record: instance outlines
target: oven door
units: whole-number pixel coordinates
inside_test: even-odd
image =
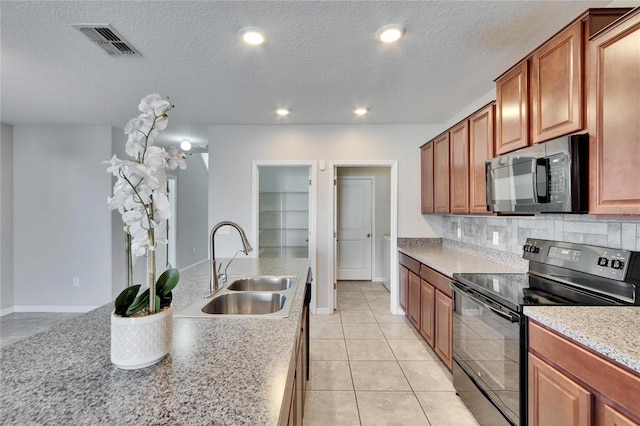
[[[482,425],[524,425],[526,421],[526,322],[524,317],[499,305],[459,283],[454,281],[451,285],[454,291],[453,334],[453,355],[454,359],[453,374],[454,386],[457,392]]]

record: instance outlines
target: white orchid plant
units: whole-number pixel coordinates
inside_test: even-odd
[[[175,107],[168,99],[162,99],[159,94],[150,94],[142,99],[138,107],[141,114],[129,121],[125,127],[125,133],[128,137],[124,150],[132,159],[122,160],[115,155],[110,159],[107,171],[117,177],[112,196],[108,198],[108,204],[111,210],[117,209],[122,216],[127,236],[127,251],[132,263],[140,256],[147,256],[147,288],[142,294],[137,295],[141,285],[133,285],[130,271],[128,271],[128,286],[116,299],[115,314],[123,316],[130,316],[148,307],[148,312],[152,314],[171,303],[171,290],[178,284],[179,276],[177,269],[168,268],[155,283],[155,254],[156,244],[167,244],[166,221],[171,217],[171,210],[168,198],[166,170],[186,169],[186,154],[171,146],[167,152],[164,148],[152,145],[159,131],[165,129],[168,123],[168,112]]]

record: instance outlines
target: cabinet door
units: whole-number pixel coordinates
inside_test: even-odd
[[[446,132],[433,140],[434,160],[434,211],[437,213],[449,213],[449,133]]]
[[[528,90],[528,61],[526,60],[496,80],[496,154],[503,154],[529,145]]]
[[[435,343],[434,339],[435,331],[435,288],[425,280],[421,280],[420,291],[420,301],[421,299],[420,308],[421,313],[420,328],[420,332],[423,336],[430,346],[434,347]]]
[[[528,392],[529,426],[579,426],[592,424],[592,394],[560,372],[530,353],[529,358],[529,388]]]
[[[486,175],[485,162],[493,157],[494,137],[494,131],[495,125],[494,116],[495,104],[492,103],[471,116],[469,120],[470,169],[469,189],[470,191],[470,204],[469,208],[471,213],[487,213],[486,192]]]
[[[420,325],[420,280],[419,276],[412,272],[408,271],[408,308],[408,315],[411,322],[419,329]]]
[[[589,212],[593,214],[625,214],[640,215],[640,178],[638,172],[640,153],[640,53],[640,10],[635,10],[628,18],[590,41],[589,97],[590,167],[590,205]]]
[[[603,411],[603,421],[601,426],[638,426],[638,424],[612,407],[608,405],[604,404]]]
[[[468,121],[466,120],[451,129],[449,133],[450,141],[450,213],[469,213],[469,132]]]
[[[423,214],[434,213],[434,160],[433,143],[429,142],[421,147],[421,211]]]
[[[584,56],[583,47],[583,23],[578,21],[534,52],[531,59],[532,134],[533,143],[539,143],[563,135],[584,129],[584,116],[583,83],[584,69],[583,60]]]
[[[399,265],[399,303],[402,308],[405,312],[406,315],[408,315],[407,302],[408,273],[408,269],[403,265]]]
[[[452,368],[452,339],[453,317],[453,302],[451,298],[439,291],[436,291],[435,302],[435,350],[450,371]]]

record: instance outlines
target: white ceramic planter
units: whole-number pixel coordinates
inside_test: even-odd
[[[153,315],[138,317],[122,317],[111,314],[111,360],[118,368],[127,370],[144,368],[158,362],[172,350],[172,330],[173,306]]]

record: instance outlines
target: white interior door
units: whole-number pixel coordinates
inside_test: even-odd
[[[369,178],[339,178],[337,184],[337,280],[372,280],[372,189],[373,181]]]

